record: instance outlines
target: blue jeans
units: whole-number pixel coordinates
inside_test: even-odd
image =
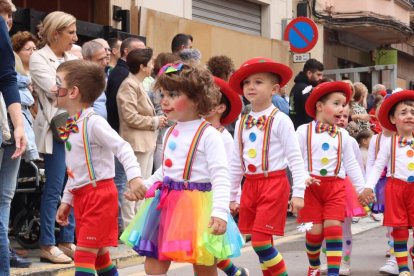
[[[123,195],[124,189],[126,185],[127,180],[125,171],[124,170],[123,166],[115,156],[115,176],[114,181],[118,191],[118,228],[121,232],[123,229],[122,209]]]
[[[45,170],[46,182],[42,194],[40,209],[40,238],[39,242],[41,246],[50,246],[56,244],[55,235],[55,219],[59,202],[64,186],[66,166],[65,163],[65,153],[64,144],[53,140],[53,153],[44,155]],[[69,218],[69,225],[65,227],[60,227],[59,239],[59,243],[74,243],[74,237],[75,226],[74,219],[73,210],[72,208]]]
[[[10,211],[11,204],[16,188],[18,171],[20,166],[20,158],[14,159],[10,159],[16,149],[15,146],[11,145],[0,149],[0,222],[0,275],[5,276],[10,275],[9,243],[8,238],[8,230]]]

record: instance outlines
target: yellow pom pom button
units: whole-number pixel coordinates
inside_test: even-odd
[[[320,160],[323,165],[327,165],[329,163],[329,159],[326,157],[325,157]]]
[[[408,170],[413,171],[414,169],[414,163],[409,163],[408,166]]]
[[[251,158],[255,158],[257,156],[257,152],[256,149],[249,149],[248,152],[248,156]]]

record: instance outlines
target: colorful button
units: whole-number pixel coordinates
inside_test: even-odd
[[[256,172],[257,169],[255,165],[251,164],[249,164],[248,167],[247,167],[250,172]]]
[[[322,145],[322,149],[325,151],[329,150],[330,147],[328,143],[323,143]]]
[[[249,139],[251,142],[255,142],[257,138],[256,134],[252,132],[252,133],[249,134]]]
[[[413,171],[414,169],[414,163],[409,163],[407,167],[408,167],[408,170]]]
[[[176,148],[176,143],[174,141],[170,141],[168,145],[168,146],[173,152]]]
[[[69,153],[71,150],[71,143],[68,141],[66,141],[65,144],[66,149]]]
[[[248,152],[248,156],[251,158],[255,158],[257,156],[257,152],[256,149],[249,149]]]
[[[171,168],[173,164],[171,159],[166,159],[164,162],[165,166],[170,168],[170,166]]]
[[[412,150],[407,150],[406,155],[411,158],[412,157],[414,156],[414,151]]]
[[[329,158],[325,157],[321,159],[321,163],[324,165],[327,165],[329,162]]]
[[[67,168],[67,173],[68,177],[73,179],[74,177],[74,175],[72,171],[70,170],[72,169]]]
[[[179,135],[179,131],[177,129],[173,129],[173,130],[171,134],[175,137],[177,137]]]
[[[327,170],[325,169],[321,169],[320,171],[320,175],[324,176],[327,175]]]
[[[409,176],[407,180],[409,182],[414,182],[414,176]]]

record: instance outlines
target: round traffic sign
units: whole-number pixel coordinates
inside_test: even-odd
[[[306,17],[298,17],[291,21],[287,26],[284,33],[284,39],[289,41],[290,45],[291,51],[297,53],[303,53],[307,52],[313,48],[316,44],[318,40],[318,30],[315,22],[310,19]]]

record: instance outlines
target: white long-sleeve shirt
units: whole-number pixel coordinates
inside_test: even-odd
[[[223,128],[225,129],[221,132],[221,137],[225,146],[226,156],[229,163],[233,155],[233,146],[234,140],[233,138],[227,129]]]
[[[299,145],[295,135],[294,127],[292,122],[288,116],[282,112],[278,111],[275,115],[271,131],[268,160],[269,165],[268,172],[283,170],[287,167],[287,161],[293,177],[293,197],[304,198],[305,182],[309,176],[304,169],[304,164]],[[263,173],[262,166],[262,151],[264,134],[264,130],[260,130],[255,126],[249,129],[243,129],[242,137],[243,141],[243,149],[242,158],[240,157],[239,142],[239,128],[240,120],[238,120],[235,127],[233,156],[230,163],[230,170],[232,187],[231,194],[231,201],[240,202],[240,190],[242,178],[244,174],[258,174]],[[275,107],[272,105],[268,108],[260,112],[250,112],[249,114],[256,119],[263,115],[269,116]],[[253,165],[256,169],[255,173],[249,170],[249,165]],[[244,162],[246,169],[242,171],[242,162]]]
[[[370,142],[368,150],[368,155],[366,167],[366,172],[369,172],[372,170],[375,163],[376,157],[376,143],[378,135],[377,133],[376,135],[374,135],[370,141]],[[382,146],[384,144],[391,143],[390,138],[382,134],[380,138],[379,144],[379,148],[378,151]],[[367,174],[368,177],[368,173]]]
[[[398,146],[398,142],[399,136],[396,137],[397,144],[395,148],[395,169],[394,178],[398,178],[398,179],[412,183],[414,182],[414,149],[407,145],[403,147]],[[388,137],[388,139],[381,142],[380,149],[374,164],[370,170],[367,175],[367,179],[366,188],[374,189],[378,181],[385,166],[388,168],[387,173],[387,177],[391,177],[391,149],[392,139]]]
[[[318,176],[335,176],[334,172],[337,165],[338,139],[338,135],[334,137],[330,136],[327,132],[316,133],[315,128],[315,121],[311,121],[311,126],[312,132],[311,145],[312,149],[311,153],[312,163],[312,170],[311,174]],[[338,128],[342,135],[342,163],[337,176],[344,179],[347,174],[350,178],[358,193],[362,191],[365,185],[365,183],[362,171],[356,159],[349,134],[345,129]],[[304,124],[297,128],[297,136],[303,157],[305,161],[305,167],[308,171],[308,151],[307,139],[308,131],[308,124]],[[320,174],[323,169],[326,174]]]
[[[351,145],[356,159],[360,167],[363,174],[364,180],[365,178],[366,172],[364,164],[362,155],[361,150],[358,143],[354,137],[350,136],[349,135]]]
[[[220,133],[214,127],[210,126],[204,132],[200,140],[196,153],[189,182],[204,183],[211,183],[213,195],[213,208],[211,216],[217,217],[227,221],[229,209],[230,182],[229,178],[228,163],[225,152],[225,148]],[[148,188],[157,181],[161,181],[165,175],[169,177],[174,181],[183,182],[183,173],[189,149],[194,136],[203,119],[185,122],[178,122],[165,144],[164,155],[164,164],[148,179],[144,182]]]
[[[141,176],[141,170],[133,151],[130,145],[125,141],[113,130],[105,119],[98,115],[91,115],[88,120],[87,129],[91,151],[91,158],[97,181],[101,180],[114,178],[115,174],[114,161],[114,154],[123,166],[128,180]],[[83,126],[85,117],[90,113],[93,112],[93,108],[87,108],[81,115],[77,122],[79,133],[70,133],[68,140],[71,146],[70,152],[66,146],[66,154],[65,158],[69,177],[63,195],[62,201],[72,205],[73,201],[73,196],[71,190],[80,188],[91,183],[88,171],[87,162],[84,149],[83,138]]]

